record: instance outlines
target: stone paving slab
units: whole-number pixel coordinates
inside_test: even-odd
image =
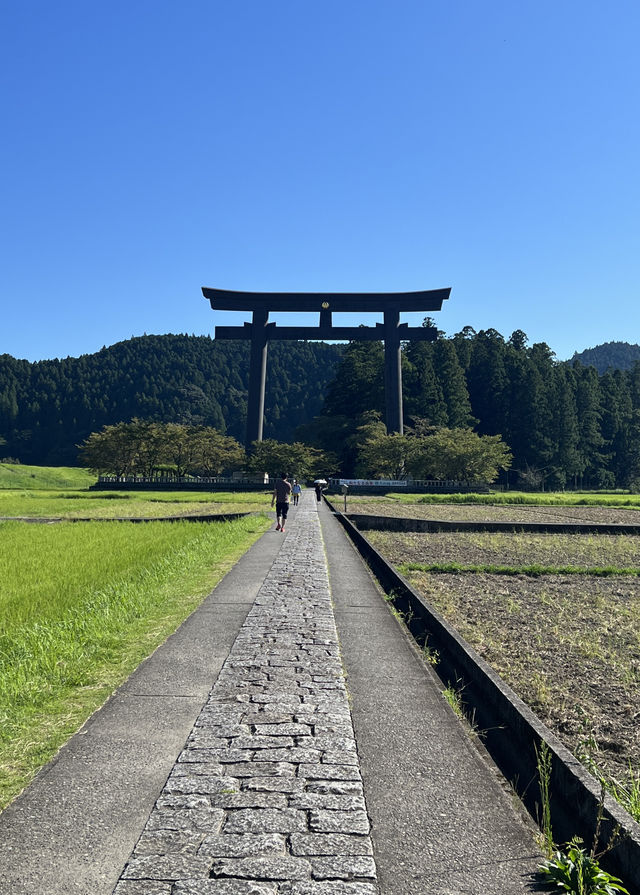
[[[277,554],[214,685],[114,891],[114,895],[203,895],[209,893],[268,895],[374,895],[378,892],[370,831],[330,593],[326,561],[316,503],[309,492],[297,508]]]

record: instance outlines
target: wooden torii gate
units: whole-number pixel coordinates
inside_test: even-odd
[[[267,350],[269,340],[356,340],[384,342],[386,423],[388,433],[403,433],[401,358],[400,346],[402,341],[416,340],[433,341],[437,335],[436,327],[410,327],[399,322],[400,312],[441,310],[443,300],[448,299],[451,288],[405,293],[275,293],[239,292],[203,287],[202,292],[213,310],[252,311],[252,322],[239,326],[215,326],[215,339],[250,339],[251,343],[246,445],[248,450],[254,441],[262,441],[266,374]],[[333,326],[332,312],[382,312],[384,321],[372,327],[349,327]],[[270,312],[319,312],[319,326],[278,326],[268,320]]]

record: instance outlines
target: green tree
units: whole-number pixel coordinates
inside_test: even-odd
[[[474,328],[470,326],[465,326],[461,331],[455,334],[451,340],[454,346],[461,367],[466,375],[470,365],[473,352],[473,345],[477,334]]]
[[[336,471],[336,458],[322,451],[299,442],[289,443],[278,442],[272,439],[266,439],[260,442],[254,442],[251,447],[251,452],[247,461],[247,468],[256,473],[268,472],[272,478],[283,472],[287,472],[292,476],[302,481],[308,480],[316,477],[326,477]]]
[[[552,395],[553,403],[551,419],[551,432],[554,448],[554,452],[551,459],[552,473],[548,480],[550,488],[563,488],[568,480],[575,487],[584,467],[579,449],[579,431],[575,392],[575,379],[572,369],[564,365],[553,368],[552,385]]]
[[[575,382],[576,408],[579,433],[578,449],[580,456],[579,486],[596,487],[606,469],[605,445],[601,429],[601,394],[599,377],[594,367],[583,367],[577,362],[572,365]]]
[[[358,459],[358,472],[361,477],[368,478],[380,478],[401,479],[406,476],[406,462],[409,455],[409,437],[395,433],[383,436],[378,440],[367,441],[362,447]]]
[[[457,352],[452,341],[447,339],[438,339],[433,345],[435,370],[439,381],[446,409],[448,428],[465,428],[477,422],[472,415],[469,394],[464,373],[459,361]]]
[[[136,467],[137,453],[137,441],[132,435],[130,424],[124,423],[119,423],[111,426],[106,426],[99,432],[92,433],[79,448],[79,460],[82,465],[98,473],[112,474],[120,477],[134,473]]]
[[[244,464],[244,450],[236,440],[220,433],[212,427],[194,426],[172,423],[162,424],[136,419],[105,427],[100,432],[92,433],[80,448],[80,456],[82,464],[98,472],[114,474],[120,476],[137,474],[152,478],[159,470],[170,471],[180,478],[186,475],[217,475],[224,469],[236,470]]]
[[[73,465],[77,459],[77,446],[104,427],[137,418],[151,422],[209,426],[238,439],[244,439],[248,385],[249,351],[248,342],[215,341],[208,337],[168,335],[145,336],[121,342],[88,356],[31,363],[0,354],[0,434],[7,439],[9,454],[19,455],[24,463]],[[343,352],[343,346],[320,343],[272,343],[269,349],[269,370],[265,408],[265,435],[282,440],[292,439],[294,429],[320,413],[327,385]]]
[[[156,462],[161,458],[163,463],[169,466],[177,477],[182,477],[195,468],[198,454],[198,427],[174,423],[167,423],[157,432],[158,436]]]
[[[129,424],[122,424],[133,444],[134,456],[134,473],[148,477],[152,477],[163,463],[166,455],[166,444],[163,426],[152,421],[134,418]]]
[[[343,476],[349,477],[354,475],[357,461],[358,441],[354,436],[360,421],[360,417],[352,418],[342,415],[327,415],[323,414],[314,418],[310,423],[300,426],[296,431],[296,440],[317,448],[335,458],[333,465],[342,472]]]
[[[410,419],[418,418],[427,419],[434,425],[446,425],[448,421],[448,414],[440,379],[436,374],[434,363],[434,343],[424,342],[409,342],[406,347],[403,356],[403,385],[405,410]]]
[[[491,436],[481,436],[469,429],[453,429],[443,428],[426,437],[417,437],[412,440],[411,450],[407,462],[407,467],[414,478],[464,481],[472,483],[491,483],[497,478],[501,469],[508,469],[512,461],[511,452],[499,435]]]
[[[507,344],[517,351],[525,351],[528,341],[527,335],[522,330],[518,329],[513,332],[510,337]]]
[[[408,453],[408,437],[400,434],[387,434],[385,426],[378,413],[370,412],[359,417],[359,424],[350,439],[352,448],[357,458],[355,469],[356,475],[365,478],[390,478],[399,479],[405,476],[405,466]]]
[[[621,370],[609,370],[599,379],[602,399],[601,410],[601,430],[608,462],[607,469],[599,474],[598,487],[610,487],[621,484],[627,480],[627,454],[629,443],[629,426],[632,414],[631,397],[625,375]]]
[[[349,343],[338,366],[335,377],[329,386],[322,414],[331,415],[342,415],[353,419],[365,411],[374,410],[383,413],[385,408],[384,387],[384,358],[382,344],[378,342],[355,342]]]
[[[526,348],[526,335],[518,329],[506,344],[504,354],[504,366],[507,382],[505,393],[505,416],[501,432],[517,459],[519,469],[548,467],[553,451],[552,436],[552,422],[551,385],[554,369],[552,358],[543,354],[537,345],[530,349]]]
[[[222,434],[212,427],[199,427],[195,433],[195,443],[192,472],[196,475],[209,476],[219,475],[224,471],[234,471],[242,469],[246,462],[246,457],[244,449],[236,439]]]
[[[473,416],[478,419],[478,429],[481,434],[500,434],[505,430],[508,404],[508,379],[505,367],[505,345],[503,337],[494,329],[478,332],[473,341],[472,350],[467,375],[467,382]]]

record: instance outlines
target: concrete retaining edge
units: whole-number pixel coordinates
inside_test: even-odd
[[[528,522],[449,520],[432,520],[347,513],[347,517],[361,530],[372,530],[418,532],[476,531],[497,532],[581,533],[618,534],[640,534],[640,525],[556,522]]]
[[[409,617],[408,628],[419,641],[427,638],[430,649],[439,651],[439,661],[435,670],[444,683],[462,691],[462,701],[482,734],[483,743],[505,777],[512,785],[534,819],[538,821],[541,815],[537,776],[536,749],[546,742],[552,756],[551,791],[551,815],[555,841],[563,842],[578,834],[590,848],[593,838],[601,795],[599,783],[498,675],[382,556],[348,518],[327,502],[329,506],[384,589],[395,596],[394,606]],[[632,895],[640,895],[640,825],[610,796],[606,794],[599,847],[604,847],[617,824],[625,837],[602,861],[602,866],[620,877]]]

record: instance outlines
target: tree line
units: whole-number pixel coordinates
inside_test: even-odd
[[[337,462],[335,456],[304,444],[283,442],[271,439],[255,443],[249,455],[234,437],[222,434],[213,427],[171,423],[159,423],[135,418],[130,421],[107,426],[91,434],[79,448],[79,464],[100,473],[118,477],[139,476],[152,479],[165,476],[178,477],[214,477],[239,471],[258,474],[268,472],[272,477],[285,470],[304,480],[318,476]]]
[[[429,426],[501,438],[511,451],[512,464],[504,466],[500,478],[507,485],[534,488],[636,488],[640,483],[640,363],[625,371],[609,369],[600,376],[595,368],[575,362],[558,362],[546,343],[529,344],[526,334],[518,329],[507,340],[494,329],[477,331],[468,326],[450,338],[441,332],[435,342],[410,342],[403,347],[402,358],[405,421],[410,428]],[[353,472],[359,467],[357,440],[353,437],[368,413],[375,412],[385,418],[383,344],[355,342],[348,345],[328,390],[322,413],[298,431],[298,438],[321,447],[341,445],[340,460],[343,469]]]
[[[169,423],[165,424],[135,419],[105,427],[90,435],[80,447],[79,463],[95,472],[119,477],[140,476],[150,479],[170,477],[212,477],[237,472],[276,475],[284,471],[303,481],[320,476],[341,476],[340,461],[335,452],[318,449],[300,442],[288,443],[270,439],[253,443],[248,454],[237,440],[210,427]],[[386,435],[386,428],[376,413],[370,413],[356,432],[358,472],[362,477],[421,478],[492,482],[501,468],[508,468],[511,456],[499,436],[480,436],[470,430],[435,429],[428,432],[412,432],[410,436]]]
[[[322,453],[324,463],[344,475],[369,474],[374,464],[382,473],[380,449],[386,451],[385,469],[397,468],[392,458],[400,452],[404,469],[448,477],[435,461],[445,455],[445,444],[461,444],[473,436],[494,439],[491,454],[501,481],[511,486],[600,488],[637,487],[640,480],[640,365],[602,373],[577,361],[558,362],[545,342],[531,345],[519,329],[506,339],[494,329],[476,331],[469,327],[449,338],[442,332],[436,341],[404,344],[402,356],[406,440],[385,442],[383,343],[353,342],[346,346],[299,342],[270,344],[265,415],[265,438],[275,444],[302,444]],[[166,335],[135,338],[87,356],[34,363],[0,355],[0,440],[2,456],[40,465],[76,465],[79,445],[106,428],[134,420],[191,427],[244,441],[248,384],[248,345],[244,342],[215,342],[207,337]],[[429,454],[436,434],[442,442],[439,452]],[[202,469],[215,468],[203,454],[199,462]]]

